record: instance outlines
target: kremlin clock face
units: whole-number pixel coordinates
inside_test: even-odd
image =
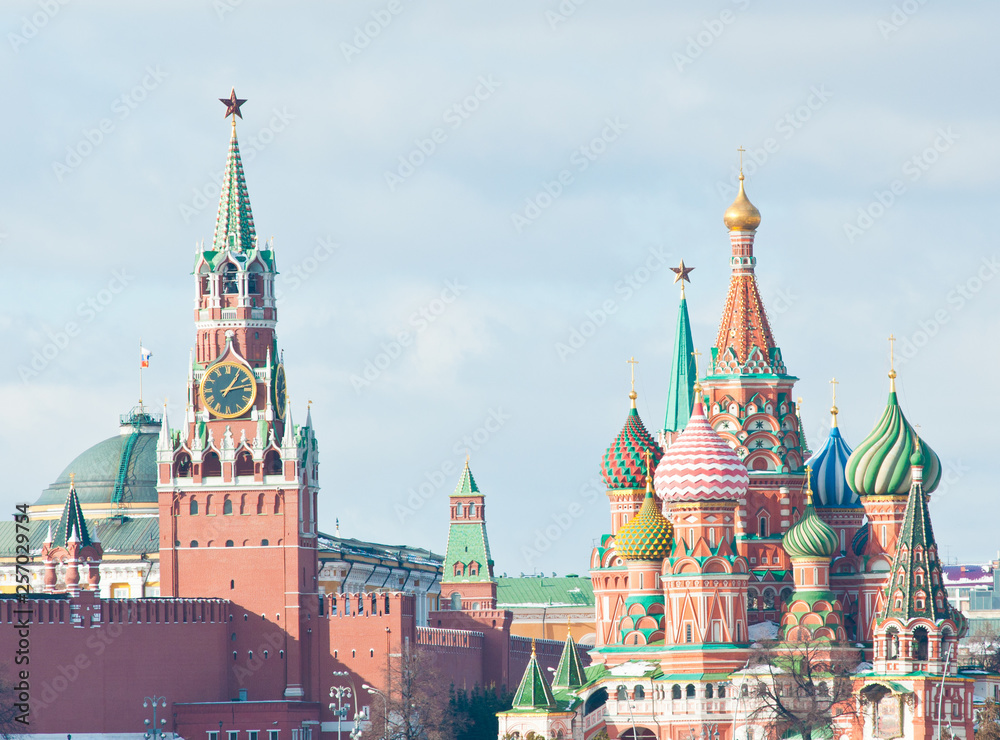
[[[273,400],[275,412],[279,419],[283,419],[285,414],[287,400],[286,396],[287,392],[285,371],[284,370],[283,364],[279,364],[275,373],[273,385],[273,392],[274,398]]]
[[[256,394],[256,381],[251,370],[240,364],[225,362],[214,365],[206,373],[201,384],[201,396],[205,405],[216,416],[224,418],[234,418],[246,413],[253,404]]]

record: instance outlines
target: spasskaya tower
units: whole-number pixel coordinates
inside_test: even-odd
[[[262,666],[252,663],[254,698],[317,700],[318,682],[310,624],[318,612],[316,503],[318,492],[318,452],[309,414],[304,426],[295,427],[287,401],[285,372],[275,333],[277,318],[274,283],[277,272],[272,244],[258,242],[237,140],[236,119],[244,102],[233,93],[224,102],[233,125],[212,245],[198,247],[194,265],[196,346],[192,353],[187,382],[185,418],[179,430],[171,431],[165,414],[157,448],[161,591],[163,597],[223,597],[247,613],[232,626],[230,688],[234,696],[244,684],[253,652],[263,644],[271,645]]]

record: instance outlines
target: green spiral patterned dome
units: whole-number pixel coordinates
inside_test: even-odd
[[[918,436],[905,418],[898,403],[894,388],[890,393],[886,408],[874,430],[855,449],[847,461],[845,474],[849,487],[859,495],[906,495],[912,486],[910,456],[916,451]],[[938,486],[942,474],[940,461],[937,455],[924,441],[920,440],[923,459],[923,490],[929,494]]]
[[[821,519],[810,502],[807,506],[801,519],[783,536],[782,545],[787,554],[792,558],[831,558],[839,549],[839,540],[834,530]]]
[[[623,560],[662,560],[672,548],[673,525],[664,517],[652,493],[651,487],[647,486],[646,495],[638,512],[623,526],[619,529],[615,537],[615,547],[618,554]]]

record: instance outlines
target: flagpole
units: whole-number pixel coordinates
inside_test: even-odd
[[[139,379],[139,409],[141,414],[143,409],[142,390],[142,372],[143,368],[142,351],[142,342],[141,337],[139,342],[140,356]]]

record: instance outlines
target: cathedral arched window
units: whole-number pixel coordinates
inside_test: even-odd
[[[233,263],[228,263],[224,269],[223,276],[223,294],[236,294],[239,292],[238,283],[238,268]]]
[[[895,628],[890,628],[886,633],[886,655],[887,659],[895,659],[899,657],[899,636]]]
[[[618,685],[616,692],[616,699],[619,701],[627,701],[628,695],[627,688],[623,685]]]
[[[218,476],[222,475],[221,463],[218,454],[213,451],[209,451],[204,455],[202,465],[202,473],[203,477]]]
[[[681,687],[677,684],[673,684],[671,691],[671,695],[672,699],[677,700],[682,699],[682,692]]]
[[[915,660],[922,661],[928,660],[928,654],[929,634],[927,628],[922,626],[917,626],[913,631],[913,655]]]
[[[198,515],[198,503],[196,498],[192,498],[189,504],[189,515]]]
[[[756,610],[760,608],[759,600],[759,596],[758,592],[754,589],[748,589],[747,595],[748,601],[748,610]]]
[[[717,694],[719,699],[726,698],[726,688],[725,684],[719,684]]]
[[[633,696],[635,700],[641,700],[645,699],[645,693],[643,685],[636,685],[633,692]]]
[[[231,498],[229,496],[225,496],[223,504],[223,515],[231,515],[233,512],[233,506]]]
[[[693,628],[691,624],[685,624],[685,642],[689,643],[693,642]]]
[[[254,474],[254,461],[251,453],[246,450],[242,450],[237,454],[235,462],[235,475],[240,476],[248,476]]]
[[[763,608],[766,610],[773,610],[775,607],[775,593],[773,589],[768,588],[763,591]]]
[[[762,515],[759,519],[759,525],[758,534],[760,538],[765,538],[769,536],[768,531],[768,518]]]
[[[696,694],[696,687],[692,684],[687,684],[685,693],[687,698],[695,698]]]
[[[709,699],[714,698],[714,685],[710,683],[706,685],[705,692],[705,697]]]

